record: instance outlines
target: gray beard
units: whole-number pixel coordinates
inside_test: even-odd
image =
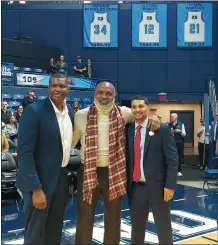
[[[102,110],[109,110],[112,106],[114,103],[114,101],[106,105],[103,105],[99,103],[95,98],[94,101],[94,102],[97,108],[97,109]]]

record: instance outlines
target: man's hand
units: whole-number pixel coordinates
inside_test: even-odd
[[[150,128],[150,130],[154,132],[158,130],[160,127],[160,120],[157,116],[153,115],[149,117],[148,124],[148,128]]]
[[[172,189],[170,189],[164,188],[164,201],[167,202],[168,202],[173,198],[174,194],[174,190]]]
[[[218,155],[218,141],[216,141],[215,154]]]
[[[182,133],[182,130],[178,129],[175,129],[175,132],[180,133]]]
[[[33,206],[37,209],[45,209],[47,206],[47,202],[46,197],[43,191],[41,190],[43,189],[35,189],[37,190],[33,190],[32,198]]]

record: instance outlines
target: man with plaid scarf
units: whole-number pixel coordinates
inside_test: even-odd
[[[76,231],[75,244],[92,244],[92,237],[95,213],[95,211],[100,195],[104,203],[104,227],[105,231],[103,244],[120,244],[120,238],[121,213],[122,203],[122,198],[126,193],[126,167],[125,144],[125,125],[133,121],[131,109],[126,107],[120,107],[115,104],[115,89],[113,85],[108,82],[102,82],[96,86],[94,103],[88,108],[79,111],[75,114],[74,127],[73,148],[80,139],[81,147],[81,157],[82,163],[78,175],[78,214]],[[155,119],[152,122],[153,127],[159,128],[159,120]]]

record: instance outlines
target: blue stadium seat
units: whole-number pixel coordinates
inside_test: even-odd
[[[13,115],[17,112],[13,109],[12,108],[8,108],[8,112],[9,110],[12,114]]]
[[[86,103],[91,104],[92,102],[91,98],[82,98],[83,103]]]
[[[29,72],[29,73],[33,72],[33,69],[29,67],[21,67],[21,71],[25,72]]]
[[[14,71],[16,72],[18,72],[22,69],[20,67],[14,66]]]
[[[71,109],[72,111],[72,105],[68,103],[67,102],[67,107]]]
[[[13,100],[16,101],[23,101],[24,99],[24,95],[20,94],[14,94],[13,96]]]
[[[17,108],[21,103],[17,101],[9,101],[9,103],[8,103],[10,108],[14,109],[14,108],[18,109]]]
[[[83,106],[83,108],[86,108],[91,106],[93,104],[91,103],[84,103]]]
[[[33,72],[39,74],[43,74],[44,72],[44,70],[39,68],[35,68],[34,67]]]
[[[75,102],[76,101],[81,102],[81,98],[72,98],[72,101]]]
[[[211,159],[209,163],[208,168],[204,170],[204,175],[205,173],[203,188],[204,189],[206,183],[209,190],[209,179],[213,179],[218,178],[218,157],[215,157]]]
[[[47,96],[38,96],[38,100],[43,100],[47,98]]]
[[[72,98],[68,97],[66,99],[67,103],[68,101],[72,101]]]
[[[2,94],[2,101],[5,100],[6,101],[10,101],[12,99],[12,95],[10,94]]]

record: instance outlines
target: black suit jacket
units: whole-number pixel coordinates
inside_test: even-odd
[[[146,137],[144,147],[144,172],[147,183],[149,190],[149,194],[151,199],[156,200],[162,200],[163,196],[164,188],[175,189],[176,187],[178,167],[178,157],[177,150],[174,138],[172,134],[169,126],[165,124],[161,124],[159,130],[155,132],[153,136],[148,135],[150,130],[147,127]],[[127,179],[127,194],[131,199],[132,183],[132,179],[134,167],[134,146],[135,126],[135,122],[126,126],[126,145]]]
[[[28,106],[24,110],[20,121],[18,137],[18,157],[19,169],[16,183],[16,187],[25,193],[31,193],[35,189],[42,188],[46,195],[52,195],[58,182],[62,162],[63,152],[60,130],[54,109],[48,97],[47,99],[39,101]],[[72,112],[69,111],[69,115],[73,121]]]

